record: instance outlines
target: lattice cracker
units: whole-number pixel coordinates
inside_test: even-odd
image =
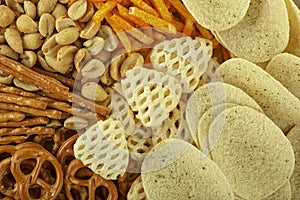
[[[74,151],[75,157],[83,162],[87,166],[96,173],[100,174],[104,178],[108,180],[115,180],[119,175],[123,175],[127,168],[129,160],[129,153],[125,136],[122,126],[120,122],[112,119],[113,118],[108,118],[107,120],[98,122],[89,128],[84,134],[79,137],[74,145]]]
[[[176,78],[170,76],[158,71],[141,67],[136,67],[126,72],[126,77],[121,80],[122,92],[123,90],[124,96],[133,110],[134,111],[138,111],[138,109],[137,105],[133,103],[135,100],[133,97],[133,93],[138,89],[136,88],[143,86],[144,84],[153,83],[159,85],[166,88],[176,95],[176,97],[179,101],[181,94],[181,88],[180,84],[177,80]]]
[[[150,58],[154,68],[158,70],[166,73],[177,78],[181,84],[183,93],[188,93],[194,90],[197,86],[199,82],[200,76],[204,73],[208,66],[208,62],[212,55],[212,42],[206,39],[200,38],[193,39],[189,37],[180,37],[182,38],[177,38],[160,43],[153,48]]]

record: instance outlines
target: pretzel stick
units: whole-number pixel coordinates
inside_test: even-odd
[[[22,135],[31,135],[35,134],[40,135],[54,135],[55,133],[55,129],[53,128],[46,127],[40,126],[36,126],[38,127],[28,128],[29,127],[23,128],[1,128],[0,131],[0,137],[3,136],[10,136],[15,135],[13,136]]]
[[[13,103],[17,104],[18,105],[24,106],[28,106],[33,108],[44,109],[47,107],[47,103],[43,101],[37,100],[32,98],[24,97],[12,94],[10,94],[0,93],[0,102]]]
[[[65,92],[69,90],[69,88],[63,85],[58,81],[52,78],[36,72],[20,63],[12,59],[6,57],[2,55],[0,55],[0,63],[1,63],[13,71],[17,75],[13,75],[16,77],[21,79],[22,81],[21,77],[25,78],[28,82],[28,80],[31,80],[35,83],[29,82],[30,83],[42,89],[55,93],[59,92],[61,93]],[[27,82],[24,80],[23,80],[23,81]]]
[[[34,116],[43,116],[55,119],[61,119],[62,115],[62,112],[55,110],[46,109],[42,110],[25,106],[20,106],[15,104],[7,103],[0,103],[0,109],[5,109],[15,111],[19,111],[30,114]]]
[[[33,67],[32,69],[37,72],[41,74],[43,74],[56,79],[65,85],[71,88],[73,88],[75,83],[75,80],[71,78],[68,78],[59,74],[58,74],[51,72],[47,71],[37,67]]]
[[[6,122],[10,121],[17,122],[21,121],[26,117],[24,113],[18,112],[12,112],[8,111],[10,112],[4,112],[0,114],[0,122]]]
[[[49,119],[46,117],[37,117],[33,118],[29,118],[19,122],[4,122],[0,123],[0,127],[22,127],[33,126],[45,124],[49,123]]]
[[[13,143],[17,143],[17,144],[25,142],[29,137],[30,136],[7,136],[3,137],[0,137],[0,145],[4,145]]]
[[[26,97],[36,97],[36,95],[30,92],[28,92],[24,90],[14,87],[8,86],[4,84],[0,83],[0,92],[9,93],[9,94],[13,94]]]

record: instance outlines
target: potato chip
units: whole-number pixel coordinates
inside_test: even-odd
[[[199,24],[208,29],[217,31],[221,31],[226,30],[234,26],[240,22],[244,18],[246,14],[250,4],[250,0],[235,0],[237,1],[225,0],[222,1],[218,0],[202,0],[198,1],[194,0],[183,0],[184,5],[186,6],[189,11],[194,17]]]
[[[172,76],[177,78],[182,85],[182,93],[188,93],[194,90],[197,86],[199,82],[200,76],[204,73],[208,66],[208,62],[212,55],[212,45],[211,41],[206,39],[200,38],[193,39],[189,37],[179,37],[181,38],[176,38],[162,42],[155,46],[152,51],[150,57],[153,67],[159,71],[166,73]]]
[[[294,127],[288,132],[287,137],[291,143],[293,147],[295,154],[295,160],[296,160],[295,164],[295,168],[293,174],[291,178],[292,195],[292,199],[295,200],[299,198],[300,196],[300,124],[298,124],[298,125]]]
[[[142,180],[140,175],[139,177],[137,177],[135,181],[132,184],[127,195],[127,199],[130,200],[145,200],[147,199],[146,196],[145,192],[144,192]]]
[[[203,155],[200,151],[190,144],[182,140],[174,139],[166,139],[155,146],[147,155],[142,165],[142,171],[141,175],[145,193],[146,193],[147,199],[164,200],[185,199],[197,200],[202,199],[220,199],[224,200],[229,199],[233,199],[233,193],[229,184],[225,176],[215,163],[207,157]]]
[[[300,99],[300,58],[291,54],[287,53],[283,53],[276,56],[270,61],[265,70],[272,76],[280,82],[293,94],[299,99]]]
[[[263,1],[259,0],[252,0],[246,15],[238,24],[227,30],[223,31],[217,31],[218,38],[220,38],[223,45],[231,52],[238,57],[246,59],[253,62],[264,62],[269,60],[276,55],[284,51],[287,46],[289,39],[289,25],[288,16],[284,0],[267,0]]]
[[[237,106],[227,109],[217,116],[210,128],[208,139],[212,160],[218,165],[228,179],[233,191],[238,195],[246,199],[258,199],[266,197],[275,192],[287,182],[293,173],[295,159],[292,146],[281,130],[268,118],[264,114],[246,106]]]
[[[191,132],[193,139],[197,142],[196,138],[197,132],[197,127],[201,116],[210,108],[216,105],[227,103],[233,103],[248,106],[257,110],[261,110],[260,106],[248,95],[242,90],[234,86],[228,84],[217,82],[212,82],[199,87],[189,99],[187,105],[186,112],[186,116],[187,122]]]
[[[79,137],[74,145],[74,154],[76,158],[80,160],[93,171],[108,180],[116,180],[118,176],[120,176],[124,174],[127,168],[129,160],[129,154],[125,137],[124,131],[120,122],[112,119],[113,118],[109,118],[104,121],[99,121],[88,129],[86,132]]]
[[[288,13],[289,18],[290,30],[290,36],[288,45],[286,49],[285,48],[285,52],[288,52],[300,57],[300,11],[296,4],[295,4],[293,0],[285,0],[286,5]]]
[[[227,61],[221,64],[217,71],[221,75],[222,79],[225,83],[231,84],[242,89],[254,99],[261,107],[267,116],[279,127],[280,127],[283,132],[285,132],[300,122],[300,101],[286,89],[283,85],[262,69],[254,64],[250,62],[240,58],[235,58]]]

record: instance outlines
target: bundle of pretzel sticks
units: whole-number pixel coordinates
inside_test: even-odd
[[[43,48],[53,35],[58,34],[55,25],[51,33],[45,34],[39,27],[37,31],[29,32],[22,29],[16,21],[29,16],[38,24],[42,24],[44,15],[57,22],[62,19],[67,18],[73,23],[80,24],[81,35],[71,45],[76,46],[77,52],[88,49],[83,43],[92,40],[95,36],[87,38],[83,33],[87,28],[90,32],[95,28],[97,32],[104,25],[110,27],[118,39],[118,45],[113,51],[103,50],[95,56],[103,60],[106,54],[110,55],[105,63],[106,68],[99,84],[109,89],[120,75],[120,65],[115,76],[110,63],[117,51],[125,50],[125,58],[129,58],[133,53],[139,53],[143,58],[145,63],[149,62],[149,54],[152,49],[142,49],[143,46],[160,42],[179,33],[193,37],[203,37],[213,41],[214,55],[219,62],[229,59],[230,55],[226,49],[222,47],[209,31],[199,25],[189,13],[180,0],[110,0],[106,1],[98,0],[52,1],[29,1],[22,3],[11,0],[1,4],[1,10],[11,10],[15,16],[11,22],[0,23],[0,60],[0,75],[4,77],[12,77],[22,83],[22,87],[15,83],[0,82],[0,178],[0,199],[127,199],[127,192],[138,174],[131,174],[127,173],[116,181],[108,181],[95,174],[75,158],[72,147],[77,137],[98,120],[104,119],[109,116],[108,103],[93,101],[83,96],[80,91],[85,82],[81,78],[81,66],[77,67],[75,62],[76,52],[74,52],[70,70],[66,74],[51,65]],[[33,38],[38,34],[43,36],[40,45],[35,48],[23,45],[21,52],[4,32],[12,29],[16,30],[22,40],[26,41],[29,36]],[[22,60],[29,51],[35,53],[39,59],[35,62],[33,67],[26,66]],[[82,16],[77,19],[71,19],[73,6],[85,11]],[[82,123],[89,123],[83,128],[77,128]],[[38,89],[33,90],[25,89],[33,86]],[[43,64],[48,61],[49,69]],[[66,46],[55,44],[62,49]],[[157,31],[151,27],[163,30]],[[86,8],[80,7],[87,4]],[[44,6],[47,10],[41,10]],[[30,10],[36,8],[35,12]],[[17,36],[15,42],[19,41]]]

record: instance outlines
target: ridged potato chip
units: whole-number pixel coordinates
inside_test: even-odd
[[[294,95],[299,99],[300,99],[300,58],[291,54],[287,53],[282,53],[272,58],[272,59],[267,66],[265,70],[266,71],[272,76],[280,82]]]
[[[202,38],[193,39],[189,37],[179,37],[181,38],[176,38],[162,42],[155,46],[152,51],[150,57],[151,62],[154,68],[159,71],[163,72],[171,76],[176,77],[181,84],[183,93],[188,93],[194,90],[197,86],[199,82],[200,76],[204,73],[208,66],[208,62],[212,55],[212,41]]]
[[[195,200],[204,199],[208,200],[215,199],[226,200],[228,199],[233,200],[233,193],[229,184],[223,173],[214,162],[204,155],[196,148],[190,144],[182,140],[174,139],[166,139],[155,146],[147,155],[142,165],[142,171],[141,175],[145,193],[146,193],[147,199],[152,200],[171,200],[178,199],[183,200],[188,199]]]
[[[128,192],[127,197],[128,200],[147,200],[146,194],[145,194],[142,181],[141,176],[137,177],[135,181],[132,184]]]
[[[237,106],[227,109],[217,116],[211,126],[209,132],[208,141],[210,149],[210,154],[213,160],[223,172],[228,179],[231,186],[234,192],[241,197],[247,199],[260,199],[268,196],[276,191],[287,182],[293,173],[295,160],[293,149],[291,144],[280,129],[268,118],[263,114],[251,108],[243,106]]]
[[[269,60],[276,55],[284,51],[288,44],[289,38],[289,32],[290,28],[288,18],[288,14],[284,0],[252,0],[246,15],[238,24],[227,30],[223,31],[217,31],[217,36],[228,50],[238,57],[243,58],[255,63],[268,61]]]
[[[244,18],[246,14],[250,4],[250,0],[235,0],[237,1],[225,0],[222,1],[218,0],[183,0],[184,5],[186,6],[189,11],[194,17],[199,24],[208,29],[217,31],[221,31],[226,30],[234,26],[240,22]]]
[[[226,83],[231,84],[243,90],[255,100],[260,106],[268,117],[279,127],[280,127],[283,132],[287,132],[291,128],[300,122],[300,101],[285,88],[281,83],[276,80],[269,74],[259,67],[252,63],[246,60],[239,58],[235,58],[227,61],[221,64],[216,73],[220,74],[221,77],[220,81],[224,81]]]
[[[86,132],[79,137],[74,145],[74,154],[76,158],[80,160],[93,171],[108,180],[116,180],[118,176],[122,176],[125,172],[127,168],[129,160],[129,152],[128,150],[124,131],[120,122],[112,119],[113,118],[109,118],[104,121],[99,121],[88,129]]]
[[[218,104],[231,103],[248,106],[257,110],[261,110],[260,106],[248,95],[242,90],[234,86],[225,83],[217,82],[212,82],[199,87],[193,94],[189,99],[187,104],[186,111],[186,116],[187,122],[194,140],[197,143],[196,137],[197,133],[197,127],[201,116],[210,108]]]
[[[289,18],[290,30],[290,36],[288,45],[286,49],[285,48],[285,52],[288,52],[300,57],[300,11],[296,4],[295,4],[293,0],[285,0],[286,5],[288,13]]]
[[[298,125],[292,128],[287,135],[287,137],[291,143],[293,147],[295,154],[295,160],[296,160],[295,164],[295,168],[292,176],[291,179],[292,196],[292,200],[298,200],[300,196],[300,124],[298,124]]]

